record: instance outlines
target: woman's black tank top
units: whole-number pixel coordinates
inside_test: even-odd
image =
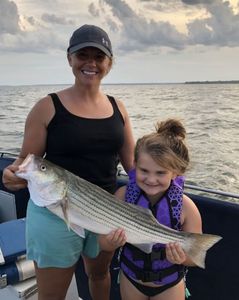
[[[119,161],[118,154],[124,142],[124,121],[114,98],[107,96],[112,105],[114,114],[110,117],[102,119],[90,119],[77,116],[69,112],[62,104],[57,94],[53,93],[50,95],[53,101],[55,109],[55,114],[48,126],[48,131],[46,149],[46,159],[89,181],[112,193],[116,190],[116,177],[117,165]]]

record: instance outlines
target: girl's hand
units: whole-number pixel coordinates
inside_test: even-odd
[[[28,187],[27,186],[27,181],[16,176],[15,173],[18,169],[18,166],[16,165],[8,165],[3,171],[2,181],[5,187],[10,190],[12,191],[16,191],[20,189]]]
[[[174,243],[168,243],[166,246],[166,257],[168,261],[174,264],[183,264],[186,260],[186,255],[181,246],[176,242]]]
[[[102,250],[109,251],[113,251],[122,246],[126,243],[126,237],[124,229],[119,228],[119,229],[111,231],[109,234],[105,235],[100,235],[100,239],[99,240]]]

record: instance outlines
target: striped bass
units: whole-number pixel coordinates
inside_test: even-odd
[[[128,243],[133,244],[145,252],[150,253],[154,244],[159,243],[166,244],[170,242],[178,242],[194,263],[200,267],[205,268],[205,261],[206,251],[221,239],[220,236],[208,234],[201,234],[177,231],[161,224],[155,219],[151,211],[148,209],[124,202],[97,186],[46,160],[33,154],[29,154],[19,167],[16,175],[28,181],[28,187],[31,198],[36,205],[46,207],[61,218],[65,220],[69,227],[76,232],[83,236],[84,232],[83,228],[99,234],[107,234],[111,231],[120,228],[124,228]]]

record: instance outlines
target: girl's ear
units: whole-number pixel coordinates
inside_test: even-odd
[[[172,176],[172,180],[174,180],[178,175],[179,174],[173,173]]]

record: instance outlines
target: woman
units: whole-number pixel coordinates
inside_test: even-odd
[[[26,120],[24,138],[22,148],[18,159],[3,171],[3,182],[8,189],[15,190],[26,187],[26,182],[19,179],[13,174],[29,152],[44,158],[103,188],[109,192],[114,193],[116,188],[116,172],[119,159],[127,172],[132,167],[134,142],[128,114],[122,102],[104,94],[100,88],[101,80],[108,74],[112,66],[113,54],[110,40],[106,32],[97,26],[91,25],[84,25],[76,30],[71,37],[67,53],[68,62],[75,77],[75,83],[70,87],[48,95],[37,102],[30,112]],[[60,220],[52,215],[47,209],[37,207],[31,199],[28,204],[27,215],[27,250],[28,258],[35,260],[36,273],[39,291],[39,299],[64,299],[68,287],[75,270],[75,266],[82,250],[86,271],[88,275],[91,295],[94,300],[109,300],[110,284],[109,266],[114,252],[101,251],[97,258],[92,258],[97,255],[97,247],[92,247],[92,242],[95,246],[95,234],[89,233],[83,244],[75,234],[66,230],[66,225]],[[117,239],[117,232],[116,239],[119,245],[123,239]]]

